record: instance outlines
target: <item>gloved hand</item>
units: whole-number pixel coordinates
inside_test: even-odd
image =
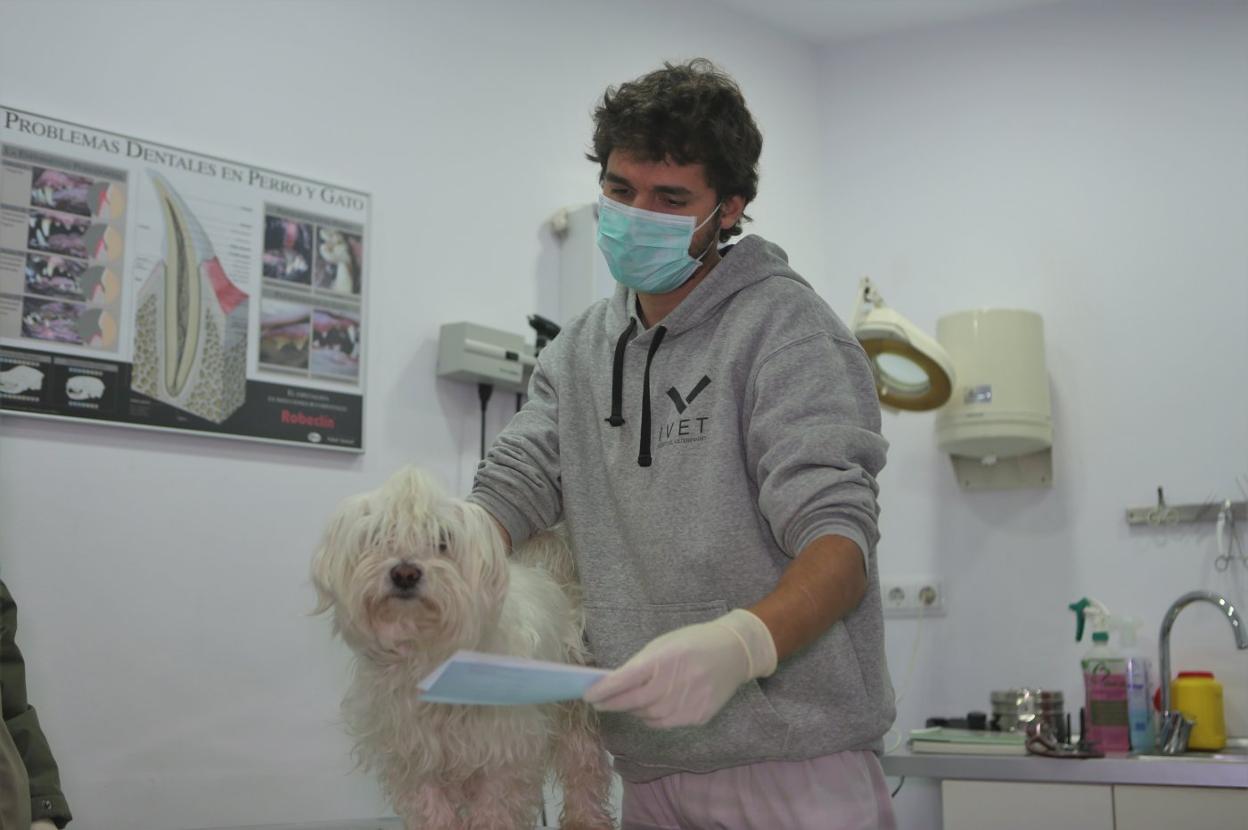
[[[584,695],[585,700],[600,710],[633,713],[654,729],[706,724],[733,695],[741,684],[753,679],[770,675],[777,666],[777,654],[771,633],[759,617],[745,609],[736,609],[718,619],[677,629],[655,638],[622,666],[595,683]]]

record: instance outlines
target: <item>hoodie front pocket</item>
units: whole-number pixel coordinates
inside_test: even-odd
[[[705,771],[782,755],[789,741],[790,726],[774,709],[756,680],[743,684],[718,714],[706,725],[654,730],[629,713],[601,713],[601,720],[608,750],[617,758],[639,765]],[[681,627],[713,620],[730,610],[724,601],[628,606],[587,603],[585,607],[587,638],[597,666],[613,668],[620,666],[655,637]]]

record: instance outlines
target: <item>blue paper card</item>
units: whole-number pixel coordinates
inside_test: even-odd
[[[608,672],[604,670],[574,665],[487,654],[460,650],[418,684],[422,701],[471,705],[530,705],[582,698],[585,691]]]

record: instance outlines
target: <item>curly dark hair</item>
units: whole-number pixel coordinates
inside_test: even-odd
[[[663,68],[616,87],[609,87],[594,112],[593,152],[586,157],[600,165],[600,182],[605,173],[610,152],[619,149],[646,161],[670,161],[678,165],[702,163],[709,183],[721,200],[739,194],[748,204],[757,196],[758,166],[763,137],[750,113],[737,83],[707,59],[697,58],[682,64],[665,63]],[[720,231],[720,242],[742,233],[740,220],[732,228]],[[743,212],[742,220],[751,221]]]

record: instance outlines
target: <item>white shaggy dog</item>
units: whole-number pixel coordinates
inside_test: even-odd
[[[552,765],[564,792],[561,828],[604,830],[613,826],[607,806],[610,772],[591,708],[579,701],[539,706],[465,706],[421,702],[416,684],[458,649],[583,664],[582,615],[571,553],[561,534],[543,533],[508,556],[492,519],[479,506],[447,497],[426,474],[406,467],[376,490],[345,499],[332,519],[311,568],[319,599],[317,613],[333,608],[334,629],[356,653],[354,680],[342,708],[361,766],[375,774],[407,829],[528,830],[537,822],[545,773]]]

